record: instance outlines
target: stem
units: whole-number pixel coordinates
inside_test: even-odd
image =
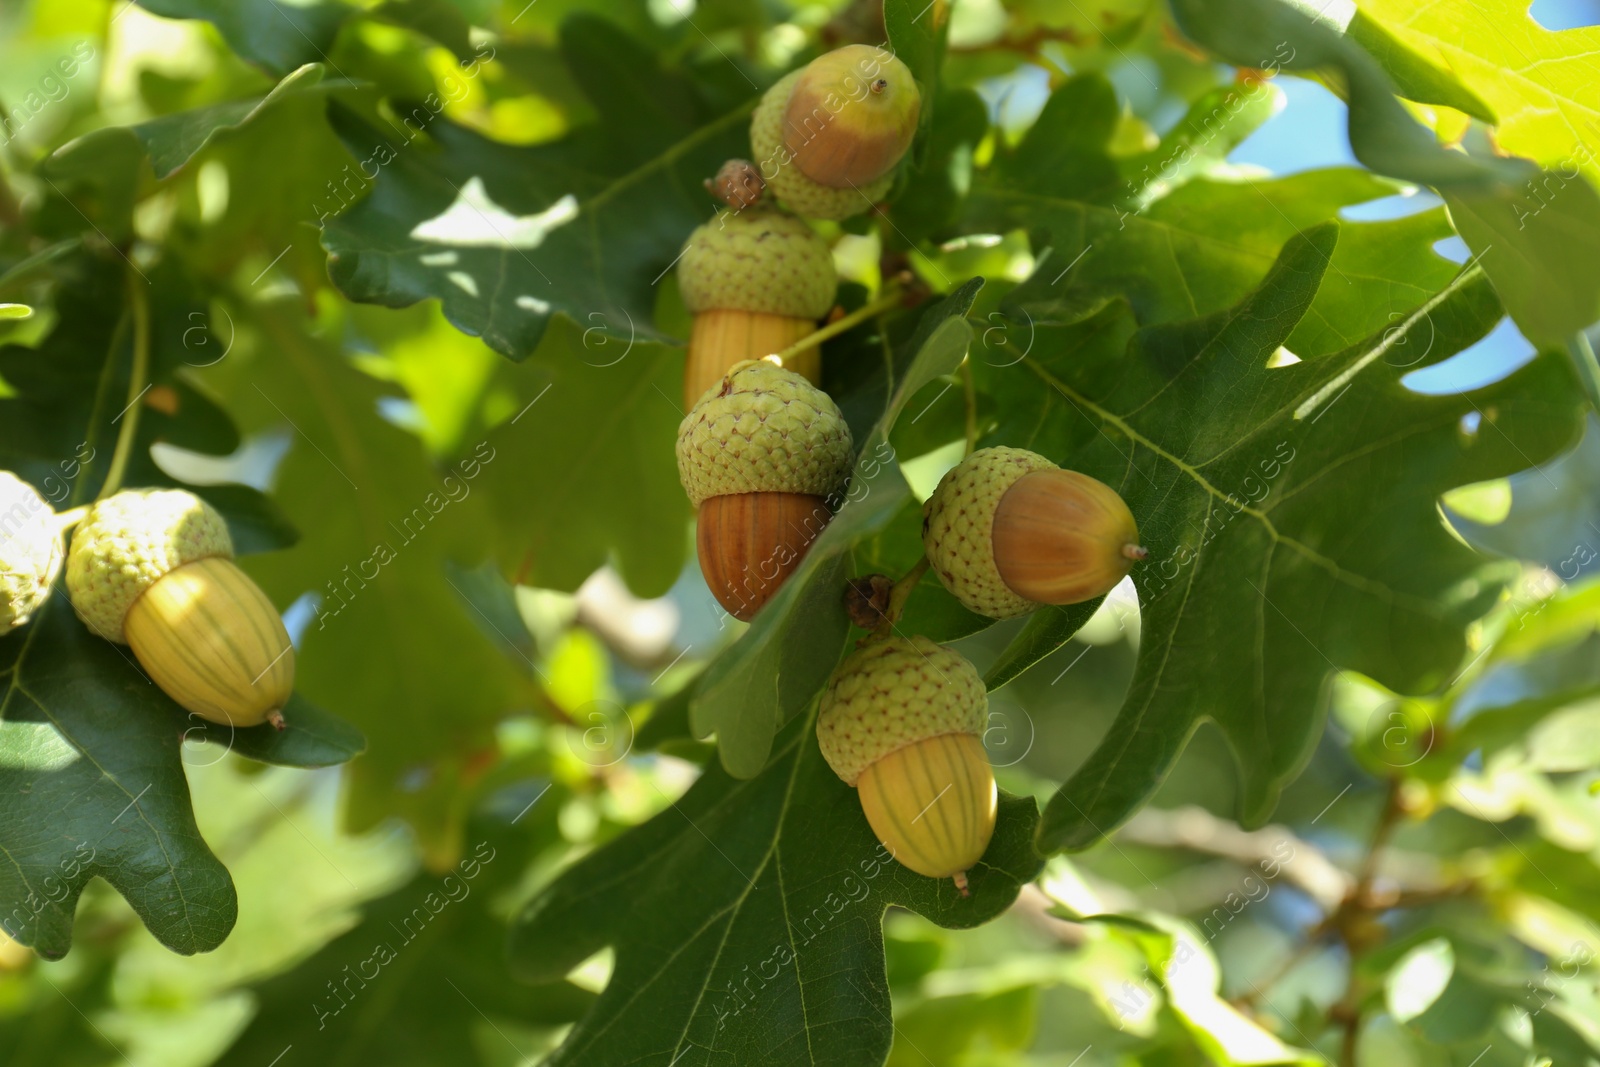
[[[1400,801],[1402,782],[1397,776],[1388,779],[1384,805],[1360,867],[1354,892],[1358,902],[1364,906],[1368,903],[1381,851],[1385,848],[1397,825],[1402,811]]]
[[[805,350],[816,346],[852,328],[860,322],[897,305],[904,296],[904,290],[898,286],[892,286],[875,300],[804,337],[775,355],[780,362],[784,361]]]
[[[889,636],[900,619],[911,594],[930,566],[929,560],[924,555],[914,567],[898,580],[891,589],[889,601],[882,620],[874,631],[874,636],[880,638]]]
[[[141,408],[140,401],[146,389],[149,370],[149,309],[147,296],[130,275],[129,285],[134,327],[133,348],[133,362],[130,377],[128,403],[121,417],[125,420],[119,432],[109,471],[96,499],[103,499],[113,494],[120,488],[137,431]]]
[[[99,425],[108,398],[110,384],[114,374],[118,352],[129,323],[129,315],[125,307],[119,315],[107,347],[106,355],[97,382],[88,420],[85,425],[84,445],[90,446],[90,456],[83,461],[71,495],[72,503],[81,500],[90,481],[88,475],[99,457],[98,449],[94,447],[98,436],[95,430]]]
[[[969,359],[963,359],[960,368],[963,380],[965,399],[965,454],[970,456],[975,448],[977,437],[976,393],[973,375]]]
[[[1361,1023],[1360,986],[1358,975],[1360,960],[1370,946],[1359,929],[1374,911],[1371,891],[1382,852],[1386,847],[1404,812],[1401,802],[1402,780],[1397,776],[1387,780],[1384,805],[1360,866],[1355,886],[1332,920],[1347,949],[1349,971],[1344,994],[1329,1014],[1343,1024],[1344,1032],[1341,1047],[1341,1067],[1355,1067]]]
[[[1356,1057],[1359,1039],[1359,1032],[1360,1020],[1359,1013],[1352,1011],[1345,1024],[1345,1029],[1341,1046],[1340,1067],[1356,1067]]]

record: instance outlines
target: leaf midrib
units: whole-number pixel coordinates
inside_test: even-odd
[[[774,762],[795,748],[788,784],[776,816],[777,832],[752,877],[748,877],[746,889],[733,902],[714,913],[691,935],[683,940],[652,974],[638,985],[625,1002],[614,1011],[606,1024],[588,1036],[584,1043],[571,1049],[568,1057],[575,1057],[592,1046],[627,1014],[629,1008],[659,980],[671,964],[707,930],[726,916],[727,924],[715,955],[685,1021],[684,1029],[672,1051],[674,1058],[680,1052],[709,986],[710,981],[743,905],[755,888],[780,846],[803,754],[797,750],[801,740],[811,734],[814,709],[796,738],[775,753]],[[746,779],[719,801],[717,807],[725,805],[753,779]],[[809,1023],[803,1023],[807,1032],[809,1044]],[[787,931],[792,942],[792,930]]]
[[[1439,618],[1444,617],[1436,605],[1429,601],[1396,591],[1381,582],[1342,567],[1339,563],[1298,540],[1282,533],[1265,511],[1243,503],[1236,511],[1250,516],[1263,526],[1274,542],[1285,545],[1351,588],[1375,596],[1389,604],[1405,604],[1420,613]],[[1134,428],[1121,417],[1074,390],[1042,367],[1033,357],[1025,357],[1023,361],[1039,377],[1062,395],[1091,412],[1103,422],[1127,436],[1135,445],[1143,447],[1176,468],[1214,499],[1233,507],[1234,497],[1220,491],[1200,473],[1199,469],[1161,446]],[[1252,436],[1269,422],[1282,416],[1284,412],[1278,411],[1245,436]]]

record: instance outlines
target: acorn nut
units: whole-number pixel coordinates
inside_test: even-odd
[[[1036,453],[1016,448],[996,447],[977,450],[948,472],[924,506],[923,539],[928,560],[948,590],[969,610],[995,618],[1017,617],[1046,604],[1059,605],[1083,602],[1107,594],[1147,552],[1138,542],[1138,526],[1122,498],[1107,485],[1081,473],[1062,469]]]
[[[826,54],[775,83],[764,95],[752,117],[751,142],[755,160],[769,192],[798,214],[810,218],[839,220],[868,210],[890,190],[894,169],[914,139],[920,112],[920,93],[908,67],[885,48],[851,44]]]
[[[25,624],[44,604],[62,567],[64,555],[56,516],[53,510],[33,488],[10,472],[0,470],[0,636]]]
[[[821,698],[817,728],[819,747],[833,771],[855,789],[873,832],[900,863],[921,875],[952,879],[963,895],[967,894],[966,872],[983,856],[994,833],[998,798],[993,772],[981,742],[988,716],[986,690],[973,665],[957,653],[919,635],[909,638],[895,636],[870,640],[839,664]]]
[[[702,573],[716,598],[732,616],[747,621],[780,587],[832,516],[827,498],[845,487],[854,453],[849,429],[833,400],[796,373],[764,360],[740,362],[706,393],[679,426],[676,450],[681,483],[698,512],[697,547]]]
[[[233,549],[225,521],[211,506],[185,490],[124,490],[94,504],[74,533],[67,559],[67,589],[75,611],[92,632],[114,642],[128,644],[153,681],[180,705],[210,721],[244,727],[270,722],[281,730],[284,726],[281,710],[293,691],[294,651],[278,613],[259,587],[232,562]]]
[[[687,410],[737,362],[777,354],[815,331],[817,323],[833,306],[838,281],[829,245],[803,221],[777,209],[765,206],[724,212],[692,232],[676,267],[680,292],[693,319],[685,369],[684,405]],[[787,359],[784,364],[814,382],[820,378],[820,351],[812,346]]]

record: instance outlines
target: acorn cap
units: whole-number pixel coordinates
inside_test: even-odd
[[[988,707],[985,687],[975,668],[965,657],[922,636],[874,639],[845,659],[836,670],[821,698],[817,730],[819,747],[833,771],[853,788],[865,769],[892,752],[928,738],[955,733],[982,735],[987,725]]]
[[[752,208],[737,212],[726,210],[691,233],[677,267],[680,293],[692,313],[721,309],[765,313],[812,320],[823,318],[833,306],[838,282],[829,245],[800,219],[772,208]]]
[[[0,471],[0,635],[24,624],[45,602],[63,564],[63,552],[55,512],[33,488],[10,472]]]
[[[1042,606],[1013,592],[1003,580],[994,558],[993,531],[996,511],[1004,494],[1023,476],[1037,470],[1054,469],[1056,465],[1032,451],[1007,447],[993,447],[975,451],[946,473],[923,507],[923,543],[929,562],[948,590],[969,610],[998,620],[1025,614]]]
[[[73,535],[67,562],[67,587],[75,612],[91,631],[106,639],[126,644],[122,623],[130,607],[154,583],[183,564],[214,557],[233,558],[233,549],[226,523],[210,505],[188,491],[173,489],[124,490],[94,504]]]
[[[792,90],[804,72],[804,67],[787,75],[768,90],[753,114],[750,135],[754,161],[771,195],[775,196],[792,211],[807,218],[839,220],[867,211],[887,194],[893,184],[893,170],[875,181],[853,187],[833,188],[818,183],[805,175],[795,163],[785,143],[786,115]]]
[[[833,399],[798,374],[765,360],[739,362],[705,394],[679,426],[676,449],[681,483],[696,508],[707,498],[743,493],[780,492],[826,497],[844,486],[854,457],[850,431]]]

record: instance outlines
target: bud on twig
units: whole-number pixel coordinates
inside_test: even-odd
[[[765,183],[755,165],[746,159],[731,159],[724,163],[714,178],[705,180],[704,185],[713,196],[735,210],[741,210],[759,203],[765,193]]]

